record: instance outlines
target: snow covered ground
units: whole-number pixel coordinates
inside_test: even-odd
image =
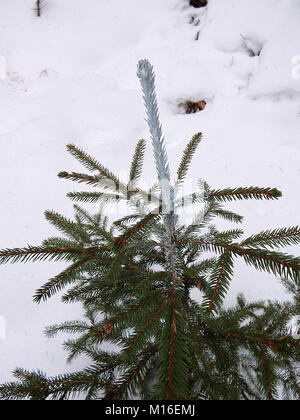
[[[34,16],[34,0],[11,0],[0,3],[0,56],[5,57],[8,74],[6,79],[0,81],[0,194],[0,249],[37,243],[55,232],[43,219],[44,209],[54,209],[72,217],[72,206],[65,197],[65,193],[75,187],[56,178],[57,171],[78,169],[77,164],[65,153],[65,145],[71,141],[83,147],[117,172],[126,173],[131,155],[138,137],[148,137],[141,95],[136,74],[136,65],[139,59],[148,58],[156,68],[160,108],[172,169],[176,169],[186,143],[195,132],[202,131],[205,138],[192,167],[191,179],[205,178],[214,188],[256,185],[278,187],[285,195],[279,202],[248,202],[231,206],[246,216],[244,228],[248,234],[265,229],[299,224],[300,120],[300,0],[209,0],[208,8],[200,9],[189,7],[188,0],[47,0],[40,19]],[[61,349],[62,338],[49,341],[42,336],[44,327],[55,322],[80,317],[80,308],[76,306],[62,306],[58,297],[38,307],[32,303],[33,291],[61,268],[59,264],[1,266],[0,277],[0,382],[11,379],[11,372],[16,366],[41,369],[51,374],[66,371],[65,356]],[[263,275],[238,262],[229,302],[242,290],[249,299],[265,298],[282,299],[286,294],[274,276]],[[182,101],[207,100],[207,108],[201,113],[186,116],[178,106]],[[149,146],[146,167],[146,181],[151,181],[155,175]],[[80,360],[66,369],[78,369],[85,361]],[[300,248],[294,247],[293,252],[300,255]]]

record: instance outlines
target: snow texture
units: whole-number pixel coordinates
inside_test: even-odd
[[[147,58],[155,67],[160,115],[164,128],[171,173],[175,174],[185,145],[195,132],[203,131],[204,138],[191,170],[191,181],[203,178],[214,188],[256,185],[276,187],[283,191],[283,199],[277,202],[247,202],[228,206],[245,215],[245,234],[252,234],[261,230],[298,224],[300,207],[299,190],[300,155],[300,0],[209,0],[208,8],[190,8],[188,0],[113,0],[47,0],[40,19],[35,16],[33,0],[1,1],[0,28],[0,56],[6,58],[7,78],[0,81],[0,166],[1,192],[0,221],[1,225],[0,248],[39,244],[43,239],[56,233],[43,218],[43,210],[53,209],[72,217],[72,206],[65,197],[65,193],[75,187],[56,178],[58,171],[82,169],[66,154],[65,145],[71,141],[82,147],[124,178],[137,140],[142,137],[149,138],[139,81],[136,75],[136,66],[139,60]],[[66,366],[66,356],[61,349],[62,338],[51,340],[44,338],[42,333],[45,326],[64,320],[80,317],[80,306],[62,306],[59,297],[39,306],[32,303],[33,291],[62,268],[61,264],[45,264],[1,266],[0,321],[0,382],[9,380],[14,367],[38,368],[52,374],[81,368],[87,362],[81,359],[71,366]],[[232,303],[237,293],[243,291],[248,299],[284,299],[286,295],[279,281],[272,276],[254,271],[238,261],[228,303]],[[179,103],[201,100],[208,102],[204,111],[190,115],[184,114]],[[151,184],[155,175],[151,146],[148,141],[145,182]],[[300,255],[300,247],[294,247],[290,252]]]

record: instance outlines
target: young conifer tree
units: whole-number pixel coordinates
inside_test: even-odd
[[[70,220],[53,211],[46,212],[46,219],[59,230],[62,236],[47,239],[39,246],[30,246],[20,249],[6,249],[0,252],[0,264],[9,263],[43,261],[65,261],[68,265],[66,269],[41,287],[36,293],[35,300],[39,304],[65,289],[62,299],[64,303],[80,302],[84,310],[84,319],[52,326],[46,330],[47,336],[53,337],[62,332],[75,335],[64,344],[71,360],[83,354],[90,359],[90,366],[80,372],[50,377],[40,371],[31,372],[19,368],[15,372],[16,382],[8,383],[0,387],[0,399],[30,399],[35,400],[80,398],[93,399],[130,399],[134,398],[168,400],[255,400],[300,399],[300,347],[297,332],[291,331],[291,324],[299,315],[299,293],[300,259],[281,252],[277,248],[300,243],[300,227],[264,231],[244,239],[242,230],[219,231],[210,223],[215,218],[221,218],[241,225],[243,218],[223,207],[226,202],[240,200],[276,200],[282,196],[278,189],[253,187],[242,188],[212,189],[204,182],[199,182],[200,190],[183,199],[179,194],[193,156],[202,138],[200,133],[195,135],[185,149],[177,173],[176,182],[172,182],[164,140],[159,119],[153,68],[148,61],[141,61],[137,69],[143,92],[159,182],[148,192],[139,187],[146,144],[143,139],[138,142],[131,166],[128,183],[124,183],[108,169],[75,145],[68,145],[68,150],[90,173],[61,172],[58,177],[94,187],[90,192],[71,192],[68,197],[75,202],[75,219]],[[234,272],[234,262],[239,258],[254,269],[273,274],[281,279],[293,296],[289,302],[248,302],[240,295],[232,308],[225,307],[224,303]],[[92,215],[77,203],[99,203],[101,208],[106,203],[124,202],[128,204],[128,215],[118,220],[108,221],[101,211]],[[188,204],[202,207],[192,224],[180,223],[180,206]],[[199,289],[203,297],[200,303],[190,297],[193,288]]]

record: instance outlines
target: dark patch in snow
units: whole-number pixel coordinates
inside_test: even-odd
[[[208,1],[206,0],[190,0],[190,5],[193,7],[197,8],[206,7],[208,3]]]
[[[181,106],[185,108],[185,113],[188,114],[192,114],[203,111],[206,107],[207,103],[205,100],[202,100],[194,102],[192,101],[188,101],[181,105]]]
[[[263,43],[260,41],[259,40],[248,37],[241,34],[242,40],[242,44],[245,51],[246,49],[246,51],[250,57],[253,57],[260,56],[263,49]]]

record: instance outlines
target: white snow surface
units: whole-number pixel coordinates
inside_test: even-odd
[[[207,8],[197,9],[188,6],[188,0],[47,0],[40,19],[34,15],[34,0],[9,0],[0,3],[0,53],[6,60],[8,76],[0,82],[0,188],[1,194],[0,217],[0,248],[21,247],[28,244],[35,245],[56,232],[43,218],[43,210],[54,209],[71,218],[73,212],[72,205],[65,197],[66,192],[78,189],[75,185],[57,179],[56,174],[62,170],[81,170],[80,166],[66,153],[65,145],[70,142],[82,147],[123,177],[126,173],[137,139],[148,136],[141,93],[136,73],[136,63],[143,58],[148,58],[156,68],[159,103],[171,166],[174,175],[186,143],[195,132],[203,131],[204,139],[191,168],[190,179],[203,178],[214,188],[258,185],[276,187],[283,191],[283,198],[277,202],[246,202],[227,206],[245,215],[244,228],[247,234],[278,227],[298,225],[299,221],[300,123],[300,0],[210,0]],[[14,367],[39,368],[51,375],[82,368],[87,361],[80,359],[71,366],[66,366],[66,356],[61,347],[63,337],[49,341],[42,334],[46,326],[64,320],[81,318],[80,306],[63,306],[59,296],[37,307],[32,301],[33,292],[62,268],[63,264],[43,263],[1,267],[0,288],[0,382],[11,380]],[[287,297],[278,279],[245,266],[243,262],[237,261],[228,304],[233,303],[237,294],[242,291],[248,299],[283,299]],[[183,100],[207,100],[206,110],[193,115],[186,115],[177,107]],[[155,173],[150,143],[148,143],[145,181],[152,182]],[[293,247],[289,252],[300,255],[300,247]],[[7,332],[3,338],[3,323]]]

